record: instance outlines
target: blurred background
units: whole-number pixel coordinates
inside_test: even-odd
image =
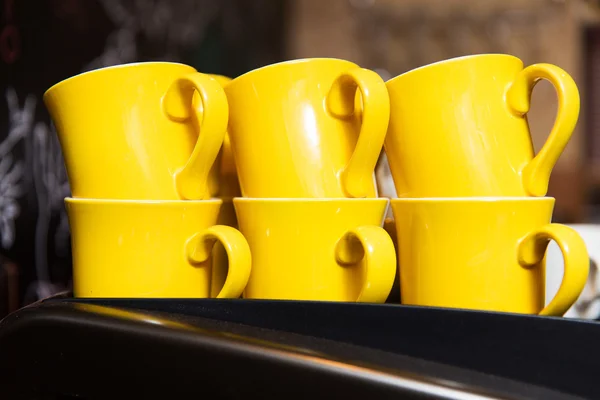
[[[576,132],[553,172],[549,194],[557,199],[554,221],[566,223],[598,222],[600,218],[600,114],[597,110],[600,105],[600,1],[574,0],[246,0],[0,0],[0,316],[40,298],[69,288],[71,276],[70,236],[62,199],[70,194],[59,145],[50,120],[41,98],[45,90],[61,80],[88,70],[122,63],[157,60],[185,62],[200,71],[234,77],[260,66],[289,59],[311,57],[333,57],[347,59],[374,70],[387,79],[419,66],[457,56],[481,53],[508,53],[520,57],[526,65],[539,62],[553,63],[565,69],[577,82],[582,98],[582,111]],[[536,150],[543,144],[554,122],[557,104],[554,88],[542,81],[534,91],[529,119]],[[384,159],[377,176],[386,177]]]

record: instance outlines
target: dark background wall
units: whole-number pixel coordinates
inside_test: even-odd
[[[282,60],[285,15],[287,2],[264,0],[122,0],[0,0],[0,310],[0,317],[9,307],[6,298],[18,293],[19,303],[24,304],[69,287],[71,274],[70,240],[63,199],[70,194],[59,145],[48,115],[41,99],[46,89],[63,79],[91,69],[128,62],[159,60],[184,62],[203,72],[235,76],[257,67]],[[12,261],[19,275],[18,283],[8,271]]]

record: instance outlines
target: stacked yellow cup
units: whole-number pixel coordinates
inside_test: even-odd
[[[74,295],[82,297],[239,297],[247,283],[251,267],[249,246],[241,233],[229,226],[217,225],[222,200],[210,198],[218,191],[220,170],[214,166],[224,141],[228,120],[228,106],[225,94],[218,81],[186,65],[162,62],[151,62],[110,67],[85,73],[60,82],[45,93],[44,100],[55,124],[63,152],[73,198],[66,199],[72,238]],[[228,257],[228,270],[221,286],[216,287],[211,282],[215,266],[211,254],[216,241],[222,245]]]
[[[396,267],[396,258],[393,242],[381,227],[388,204],[388,199],[376,198],[374,169],[385,138],[389,117],[389,100],[385,84],[377,74],[347,61],[334,59],[303,59],[271,65],[249,72],[233,80],[225,86],[230,112],[228,130],[243,197],[233,199],[240,230],[249,243],[253,262],[251,275],[244,293],[244,298],[343,301],[384,302],[393,284]],[[357,99],[362,99],[361,113],[354,112]]]
[[[588,274],[589,262],[584,243],[575,231],[565,226],[551,223],[554,199],[545,196],[551,171],[571,136],[579,114],[579,95],[575,83],[565,71],[551,64],[537,64],[524,68],[520,59],[508,55],[477,55],[448,60],[416,69],[392,79],[387,84],[391,106],[390,124],[385,147],[398,197],[391,201],[397,229],[402,304],[451,307],[548,315],[562,315],[574,302],[582,291]],[[543,78],[553,84],[558,95],[558,114],[553,128],[543,148],[535,156],[526,117],[534,85]],[[564,278],[556,296],[545,306],[544,256],[549,239],[557,242],[564,256]]]

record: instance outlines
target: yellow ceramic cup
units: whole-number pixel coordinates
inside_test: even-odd
[[[44,98],[56,127],[65,159],[71,190],[74,197],[116,199],[145,199],[156,200],[209,199],[212,194],[209,189],[209,173],[223,142],[228,120],[228,108],[225,94],[217,81],[187,65],[164,62],[150,62],[115,66],[87,72],[58,83],[45,93]],[[195,92],[199,94],[202,110],[192,108],[192,97]]]
[[[385,84],[376,73],[359,67],[351,62],[335,59],[302,59],[267,66],[247,73],[235,79],[225,87],[230,109],[229,130],[233,152],[237,166],[242,194],[247,197],[260,198],[311,198],[376,197],[374,169],[383,145],[389,118],[389,101]],[[357,88],[362,95],[362,113],[355,113],[355,101]]]
[[[66,198],[66,205],[71,229],[72,243],[74,295],[78,297],[201,298],[210,297],[212,266],[211,254],[214,243],[218,241],[225,247],[229,260],[229,270],[223,285],[216,291],[215,298],[235,298],[240,296],[246,285],[250,273],[251,259],[249,246],[239,231],[227,226],[216,225],[221,200],[193,201],[157,201],[99,200]]]
[[[245,298],[370,302],[381,303],[385,301],[393,285],[396,266],[394,246],[388,234],[381,227],[388,204],[387,199],[261,199],[235,198],[234,203],[240,228],[247,240],[252,253],[253,266],[251,275],[244,293]]]
[[[580,100],[577,87],[572,78],[563,70],[551,64],[537,64],[524,68],[522,61],[512,55],[488,54],[456,58],[415,69],[386,82],[390,98],[391,114],[385,146],[398,197],[542,196],[546,194],[551,171],[570,138],[578,119]],[[530,106],[530,98],[535,84],[542,79],[548,80],[556,89],[558,96],[558,112],[554,126],[543,148],[535,156],[526,116]]]
[[[396,221],[400,272],[401,300],[403,304],[459,308],[559,316],[564,314],[579,296],[586,282],[589,266],[589,260],[584,242],[574,230],[564,225],[550,223],[554,204],[554,198],[510,197],[498,198],[456,198],[396,199],[391,202]],[[554,240],[561,248],[564,259],[564,278],[556,295],[545,308],[545,251],[550,240]]]

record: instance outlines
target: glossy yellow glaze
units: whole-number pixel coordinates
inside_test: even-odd
[[[219,157],[218,162],[213,166],[217,170],[215,179],[218,179],[218,189],[213,192],[218,198],[228,198],[239,197],[241,196],[241,192],[231,145],[229,134],[226,134]],[[210,76],[214,79],[223,87],[230,83],[232,79],[226,76],[210,74]],[[233,212],[233,207],[231,204],[231,209]]]
[[[222,87],[213,79],[183,64],[159,62],[150,62],[109,67],[81,74],[58,83],[45,93],[44,100],[55,124],[65,159],[71,190],[74,197],[117,199],[150,199],[157,200],[206,199],[211,197],[208,180],[209,173],[223,142],[228,120],[228,105]],[[196,90],[202,104],[201,111],[192,109],[192,96]]]
[[[237,228],[237,221],[233,204],[233,197],[241,196],[241,192],[231,146],[231,142],[228,134],[226,133],[221,150],[211,172],[211,183],[216,182],[210,187],[215,188],[210,192],[223,201],[221,206],[217,223],[220,225],[225,225]],[[213,251],[213,267],[211,289],[211,295],[216,296],[220,287],[224,284],[228,270],[228,260],[226,250],[220,243],[215,243]],[[231,82],[231,78],[221,75],[209,74],[214,79],[223,87]],[[194,95],[194,104],[201,104],[197,95]]]
[[[163,298],[167,297],[196,298],[210,297],[211,288],[211,253],[216,240],[223,245],[229,258],[227,278],[214,297],[239,297],[244,289],[250,273],[251,259],[249,246],[239,231],[227,226],[216,225],[221,200],[193,201],[144,201],[76,199],[65,199],[71,229],[72,243],[74,295],[78,297],[116,297]]]
[[[252,272],[244,294],[244,298],[373,302],[381,303],[386,300],[394,281],[396,265],[394,246],[389,236],[381,227],[388,204],[386,199],[264,199],[235,198],[234,203],[240,228],[250,245],[253,261]]]
[[[228,257],[225,247],[219,243],[215,243],[213,250],[213,267],[211,285],[211,296],[216,296],[223,285],[226,279],[228,271]],[[223,198],[218,217],[217,224],[237,228],[238,226],[232,198]]]
[[[511,55],[471,55],[418,68],[390,80],[386,84],[390,96],[391,114],[385,148],[396,188],[399,197],[542,196],[546,194],[551,171],[570,138],[578,118],[580,101],[577,87],[571,77],[561,69],[551,64],[535,64],[524,69],[522,61]],[[558,112],[554,126],[544,146],[535,157],[526,115],[530,106],[530,98],[534,85],[541,79],[548,80],[556,89],[558,96]]]
[[[224,140],[219,157],[219,163],[214,165],[218,167],[218,176],[219,186],[216,194],[223,202],[219,213],[218,224],[237,228],[237,221],[233,204],[233,197],[242,196],[231,146],[229,134],[227,133]],[[227,256],[225,248],[218,243],[216,243],[213,252],[213,271],[211,288],[218,288],[222,286],[227,276],[228,266]],[[233,80],[226,76],[210,74],[223,88]]]
[[[396,225],[393,218],[384,218],[383,228],[388,234],[392,240],[396,254],[399,254]],[[398,299],[397,295],[391,296],[395,291],[399,291],[399,272],[398,263],[396,263],[396,268],[394,281],[394,285],[392,291],[388,297],[387,303],[397,303]]]
[[[460,308],[560,316],[564,314],[575,301],[583,289],[588,275],[589,261],[585,243],[574,230],[563,225],[550,223],[555,199],[526,197],[516,198],[498,197],[494,198],[399,199],[391,200],[396,222],[400,271],[401,298],[403,304]],[[545,308],[545,251],[550,240],[555,240],[563,252],[565,273],[560,290]]]
[[[347,61],[334,59],[304,59],[270,65],[247,73],[235,79],[225,87],[230,109],[229,131],[242,193],[246,197],[310,198],[375,197],[374,169],[382,148],[389,117],[389,101],[385,85],[377,74]],[[362,116],[354,112],[357,87],[362,95]]]

